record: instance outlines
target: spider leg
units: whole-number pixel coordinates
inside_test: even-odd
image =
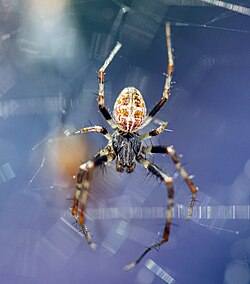
[[[141,135],[140,138],[141,136],[141,140],[143,140],[151,138],[158,135],[162,133],[167,126],[168,123],[166,122],[162,122],[159,127],[151,131]]]
[[[85,220],[85,212],[90,184],[92,178],[93,172],[95,168],[113,160],[115,158],[115,154],[112,151],[109,145],[102,150],[90,160],[80,166],[77,175],[76,189],[75,194],[74,201],[72,209],[72,214],[81,228],[90,246],[95,247],[91,240],[90,236],[85,225],[84,226]],[[80,213],[78,213],[78,205],[80,202]]]
[[[95,244],[92,241],[86,226],[84,224],[84,213],[87,201],[88,193],[93,174],[93,169],[89,169],[88,171],[82,174],[82,180],[85,179],[82,182],[81,187],[78,183],[76,186],[76,191],[74,200],[74,204],[72,208],[72,214],[74,217],[78,226],[80,227],[90,247],[95,248]],[[81,205],[80,209],[80,215],[78,216],[77,217],[79,197]],[[81,180],[80,173],[79,175],[80,169],[77,175],[77,180],[79,181]]]
[[[168,67],[166,77],[166,79],[164,87],[163,94],[162,98],[159,100],[155,106],[149,113],[145,120],[141,126],[141,128],[145,127],[147,125],[151,122],[153,118],[160,110],[169,98],[171,85],[172,77],[173,72],[174,68],[173,54],[172,52],[171,39],[170,24],[168,21],[166,24],[166,39],[167,43],[168,59]]]
[[[187,218],[188,221],[191,218],[195,201],[196,196],[198,191],[198,189],[192,181],[190,177],[187,172],[182,165],[180,159],[173,146],[169,146],[165,147],[161,146],[147,146],[149,147],[144,147],[142,148],[142,152],[146,154],[161,153],[165,153],[170,156],[173,162],[183,178],[187,184],[189,188],[192,193],[192,198],[189,206],[189,210]]]
[[[108,66],[111,62],[121,47],[122,46],[121,43],[117,42],[116,46],[114,48],[111,52],[109,56],[106,60],[103,66],[99,69],[98,78],[99,85],[98,96],[98,104],[100,111],[104,117],[113,129],[119,128],[115,122],[107,109],[104,104],[104,81],[105,71]]]
[[[84,133],[92,132],[96,132],[100,133],[104,135],[106,139],[110,140],[112,137],[110,133],[103,127],[99,126],[92,126],[90,127],[86,127],[79,130],[75,132],[71,133],[67,130],[64,132],[66,136],[70,136],[77,135]]]
[[[166,215],[166,221],[163,235],[161,241],[151,246],[144,251],[135,261],[128,265],[124,266],[124,270],[129,270],[139,263],[145,255],[149,252],[154,249],[158,249],[161,245],[168,241],[170,232],[170,229],[172,217],[174,201],[174,194],[173,179],[151,162],[141,156],[137,156],[137,161],[145,167],[151,173],[159,178],[166,184],[168,193],[168,199]]]

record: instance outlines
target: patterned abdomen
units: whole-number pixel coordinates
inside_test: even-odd
[[[114,118],[116,122],[124,131],[129,132],[134,132],[138,130],[144,120],[146,113],[146,108],[144,100],[140,92],[136,88],[132,87],[127,87],[121,92],[116,100],[114,107],[113,114]]]

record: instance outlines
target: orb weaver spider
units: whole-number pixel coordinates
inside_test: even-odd
[[[186,171],[183,167],[179,158],[173,146],[143,146],[142,141],[158,135],[163,132],[168,123],[162,122],[158,128],[144,134],[140,134],[137,132],[143,128],[151,122],[153,118],[167,101],[170,94],[171,81],[174,68],[174,64],[171,43],[170,24],[166,22],[166,35],[168,55],[168,66],[165,84],[162,97],[147,116],[145,103],[141,94],[135,87],[127,87],[118,96],[115,103],[112,118],[104,103],[104,72],[115,56],[121,47],[121,43],[118,42],[103,65],[99,70],[98,77],[99,86],[98,95],[98,105],[101,113],[115,132],[111,135],[104,127],[98,126],[85,127],[71,134],[68,130],[64,133],[68,136],[91,132],[97,132],[103,134],[109,143],[91,159],[80,166],[76,178],[76,190],[72,210],[72,214],[81,228],[89,244],[93,249],[95,246],[85,225],[85,211],[90,183],[94,169],[112,161],[116,159],[116,170],[120,172],[125,171],[130,174],[135,168],[137,162],[154,175],[165,183],[168,193],[168,197],[165,226],[162,239],[148,248],[141,254],[137,260],[124,267],[125,270],[129,270],[139,263],[144,256],[150,251],[154,249],[158,249],[161,245],[167,242],[169,238],[173,207],[174,205],[174,195],[173,178],[168,175],[157,166],[146,158],[145,154],[163,153],[170,156],[177,169],[187,184],[192,194],[192,198],[190,204],[187,219],[191,217],[198,188],[194,184]],[[80,204],[80,209],[78,213],[78,204]]]

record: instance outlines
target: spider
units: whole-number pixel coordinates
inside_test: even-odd
[[[166,215],[165,228],[161,240],[148,248],[140,255],[138,259],[123,268],[129,270],[139,263],[144,256],[150,251],[154,249],[158,249],[161,245],[167,242],[169,238],[173,207],[174,205],[174,193],[173,178],[168,175],[152,162],[146,158],[146,154],[163,153],[170,156],[177,169],[187,184],[192,194],[192,198],[190,204],[187,219],[191,217],[198,188],[194,184],[186,171],[183,167],[179,158],[173,146],[143,146],[143,141],[150,138],[158,135],[163,132],[168,123],[162,122],[158,128],[144,134],[139,134],[139,131],[151,122],[153,118],[160,110],[167,101],[170,94],[171,81],[174,68],[174,64],[171,43],[170,24],[166,22],[166,36],[168,55],[168,66],[165,84],[162,97],[147,116],[145,103],[141,94],[135,87],[127,87],[119,94],[114,105],[113,114],[113,118],[105,106],[104,101],[104,72],[115,56],[121,47],[121,43],[118,42],[103,65],[99,70],[98,77],[99,88],[98,93],[98,105],[101,113],[115,132],[111,135],[103,126],[97,126],[85,127],[78,131],[71,133],[68,130],[64,133],[68,136],[91,132],[97,132],[103,134],[109,143],[91,159],[80,166],[76,178],[76,190],[72,210],[72,214],[81,228],[89,244],[93,249],[95,246],[85,225],[85,211],[90,183],[94,169],[112,161],[116,159],[116,170],[122,173],[125,169],[128,174],[134,171],[137,162],[158,178],[163,181],[167,188],[168,197]]]

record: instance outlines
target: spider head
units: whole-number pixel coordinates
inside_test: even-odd
[[[113,116],[116,122],[121,128],[123,131],[131,133],[137,131],[143,122],[146,115],[146,108],[144,100],[140,92],[136,88],[132,87],[128,87],[123,89],[116,100],[113,112]]]

